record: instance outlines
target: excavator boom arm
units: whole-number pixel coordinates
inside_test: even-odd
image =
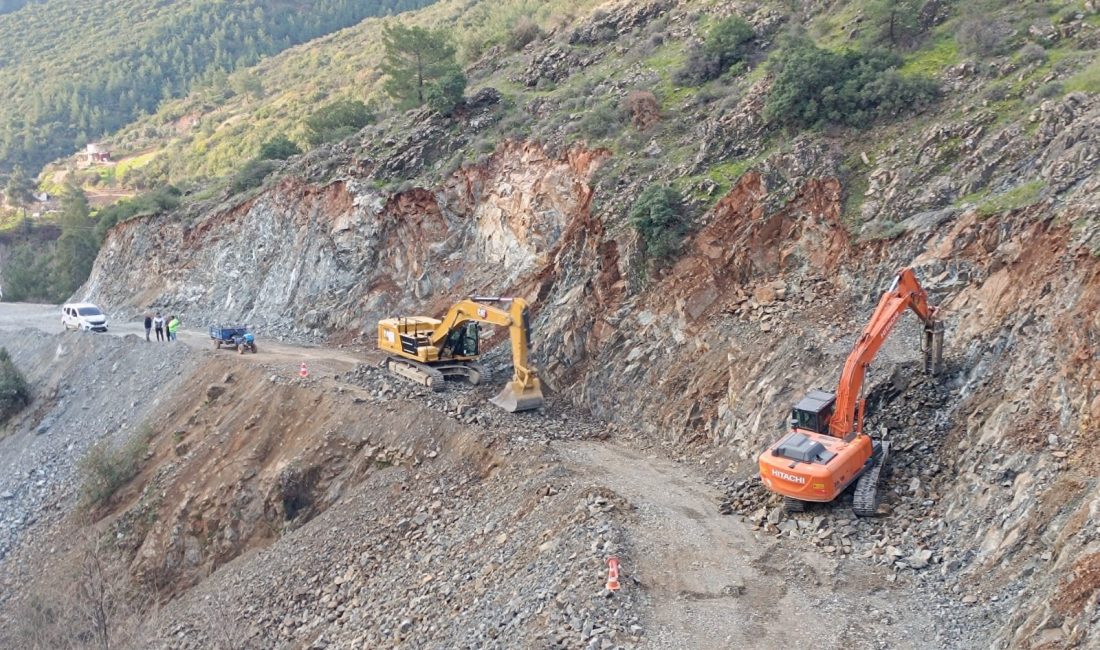
[[[853,433],[859,426],[856,413],[860,393],[867,368],[879,351],[902,313],[907,309],[912,309],[925,324],[927,330],[936,329],[935,308],[929,305],[926,294],[911,268],[901,270],[890,289],[882,296],[872,317],[846,360],[837,390],[835,409],[828,425],[831,435],[843,438]]]
[[[465,299],[452,306],[432,333],[430,339],[431,345],[440,346],[445,341],[450,332],[464,323],[471,321],[483,322],[499,326],[508,327],[513,326],[513,319],[510,313],[497,307],[470,299]],[[512,303],[517,300],[526,306],[521,299],[513,299]]]
[[[520,298],[481,298],[475,297],[455,303],[429,337],[432,345],[439,346],[455,328],[469,321],[483,322],[509,328],[514,372],[512,382],[492,401],[508,411],[525,410],[541,406],[543,402],[540,383],[533,369],[529,364],[529,348],[530,328],[527,302]],[[507,311],[487,303],[508,304]]]

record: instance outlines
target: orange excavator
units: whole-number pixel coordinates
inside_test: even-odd
[[[927,296],[911,269],[905,268],[899,272],[891,287],[883,294],[872,317],[846,360],[836,393],[813,389],[793,407],[790,420],[791,431],[759,456],[760,477],[768,489],[783,496],[786,510],[802,512],[807,502],[831,502],[855,481],[853,509],[858,516],[874,516],[878,507],[878,478],[889,452],[888,441],[873,440],[863,432],[864,399],[861,394],[866,371],[903,312],[911,308],[924,323],[923,343],[925,373],[936,374],[942,358],[943,324],[936,316],[936,308],[928,303]]]

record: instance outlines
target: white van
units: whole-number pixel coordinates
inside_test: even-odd
[[[107,332],[107,317],[96,305],[89,303],[71,303],[63,305],[62,316],[62,325],[67,330],[73,330]]]

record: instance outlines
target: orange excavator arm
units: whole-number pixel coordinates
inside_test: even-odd
[[[883,295],[871,319],[846,360],[837,390],[835,411],[829,421],[829,433],[835,437],[844,438],[861,431],[863,403],[860,394],[867,368],[880,349],[902,313],[911,308],[925,324],[926,345],[932,345],[939,326],[935,316],[935,308],[929,305],[926,294],[910,267],[900,271],[891,287]]]

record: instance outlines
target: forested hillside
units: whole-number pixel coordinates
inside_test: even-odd
[[[432,0],[332,0],[260,1],[176,0],[151,3],[140,0],[107,0],[91,3],[74,0],[50,0],[40,3],[0,2],[0,82],[6,97],[0,105],[0,172],[18,165],[33,170],[133,121],[138,115],[151,112],[165,99],[183,95],[198,81],[223,87],[226,93],[264,94],[263,84],[247,74],[230,79],[228,74],[287,48],[356,23],[368,16],[390,14],[431,4]]]
[[[131,179],[118,179],[135,190],[172,183],[184,187],[206,187],[209,181],[236,174],[269,137],[280,134],[309,147],[308,121],[317,109],[344,98],[365,101],[381,111],[377,117],[383,120],[388,110],[398,108],[384,90],[386,76],[380,66],[384,55],[382,20],[369,19],[356,26],[269,58],[246,72],[264,81],[265,93],[261,96],[245,93],[226,95],[210,85],[200,87],[186,97],[163,104],[156,113],[139,119],[106,140],[114,150],[148,152],[141,165],[130,170]],[[459,63],[472,67],[487,53],[496,51],[503,56],[518,56],[515,51],[550,30],[566,30],[570,24],[602,4],[603,0],[497,0],[493,2],[446,0],[400,18],[403,24],[425,27],[440,27],[442,37],[457,48]],[[522,100],[528,89],[505,79],[491,79],[492,86],[508,97]],[[488,81],[475,67],[468,95]]]

